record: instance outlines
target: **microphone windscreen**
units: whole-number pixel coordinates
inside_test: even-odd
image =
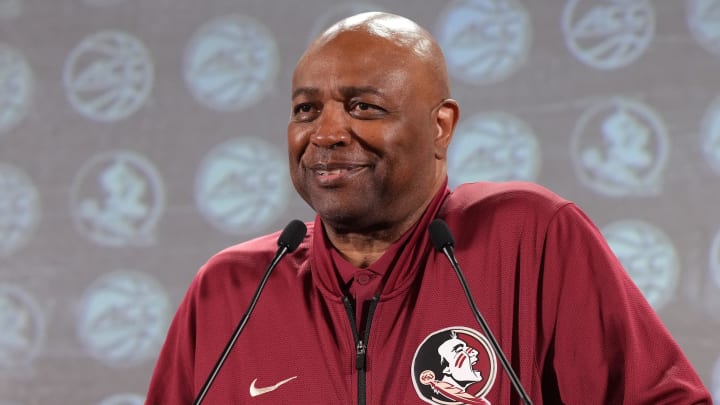
[[[446,247],[450,247],[454,246],[454,241],[451,233],[445,221],[439,218],[437,218],[432,221],[428,227],[428,230],[430,234],[430,239],[436,250],[441,251]]]
[[[279,247],[287,247],[287,253],[293,252],[300,244],[305,236],[307,231],[306,225],[301,221],[297,219],[293,219],[284,229],[278,239],[277,243]]]

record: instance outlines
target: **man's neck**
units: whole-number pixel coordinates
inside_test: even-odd
[[[324,223],[325,231],[330,242],[335,248],[348,262],[357,267],[362,268],[366,268],[376,261],[420,219],[424,211],[425,207],[418,211],[414,215],[410,216],[403,221],[391,227],[375,230],[368,232],[339,232],[331,225]]]
[[[422,218],[427,208],[439,191],[439,185],[435,189],[437,193],[432,195],[420,206],[403,218],[384,226],[369,227],[365,225],[364,230],[355,231],[342,224],[334,224],[323,219],[324,230],[332,246],[351,264],[360,268],[365,268],[371,265],[381,257],[396,242]],[[440,184],[445,184],[445,176]]]
[[[359,268],[366,268],[376,261],[390,248],[397,238],[392,239],[380,237],[376,235],[370,235],[346,233],[340,234],[334,232],[331,227],[326,227],[328,238],[340,255],[353,265]]]

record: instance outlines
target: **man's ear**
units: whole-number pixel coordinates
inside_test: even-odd
[[[437,108],[435,116],[435,120],[437,131],[435,142],[435,157],[439,159],[445,159],[446,157],[448,148],[456,125],[459,118],[460,111],[458,103],[453,99],[447,98]]]

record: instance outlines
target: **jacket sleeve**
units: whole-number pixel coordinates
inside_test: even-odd
[[[195,360],[196,324],[195,320],[197,287],[197,278],[190,286],[172,321],[152,375],[146,398],[145,405],[156,405],[175,404],[179,405],[190,404],[194,401]]]
[[[542,307],[543,318],[553,320],[545,325],[551,332],[550,353],[543,366],[543,392],[552,392],[562,403],[609,404],[711,404],[710,394],[680,348],[608,246],[601,233],[575,205],[570,204],[561,208],[549,224],[544,243],[543,260],[544,273]]]

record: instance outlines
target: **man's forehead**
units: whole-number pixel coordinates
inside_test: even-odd
[[[321,36],[321,38],[332,38],[344,32],[364,32],[369,35],[388,39],[392,38],[395,39],[399,36],[411,36],[415,37],[423,35],[423,29],[414,22],[406,18],[391,14],[376,12],[368,12],[349,17],[337,23],[326,30]]]
[[[365,57],[369,58],[374,55],[391,52],[396,53],[404,53],[409,51],[405,45],[392,37],[378,36],[370,32],[363,30],[348,30],[339,32],[335,35],[319,38],[306,52],[305,57],[315,58],[318,57],[322,58],[335,57],[343,59],[350,58],[361,59]],[[389,62],[389,60],[385,60],[382,62]]]
[[[337,44],[319,49],[314,52],[308,52],[297,65],[293,77],[293,91],[301,87],[331,88],[337,90],[341,88],[375,88],[376,92],[399,81],[403,81],[410,73],[419,70],[419,64],[413,63],[409,57],[399,57],[397,52],[368,44],[358,47],[343,46],[343,44]]]
[[[412,82],[413,86],[419,88],[432,99],[448,97],[447,76],[441,51],[428,32],[414,22],[406,18],[384,13],[366,13],[351,17],[334,25],[314,41],[299,60],[293,75],[293,88],[312,86],[335,89],[341,86],[370,86],[394,88],[400,83]]]
[[[432,52],[432,41],[428,33],[416,23],[406,18],[386,13],[371,12],[350,17],[333,25],[317,38],[310,47],[309,51],[316,51],[340,43],[344,43],[349,40],[362,41],[363,46],[374,45],[380,48],[408,51],[424,57],[430,56]]]

